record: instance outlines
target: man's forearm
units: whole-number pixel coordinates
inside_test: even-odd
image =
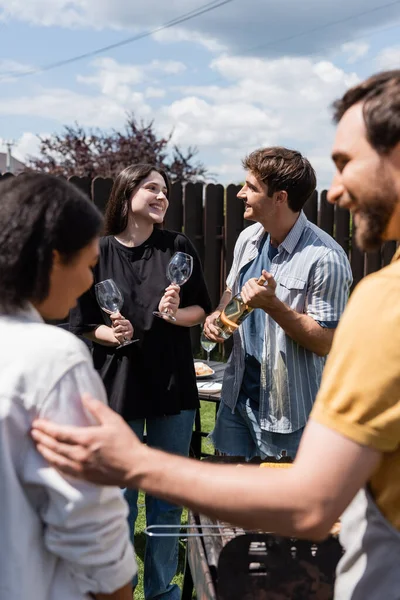
[[[313,318],[308,315],[299,313],[293,310],[277,298],[275,297],[269,304],[265,310],[292,339],[300,345],[320,356],[325,356],[329,353],[333,338],[334,330],[321,327]]]
[[[313,535],[313,518],[318,515],[317,507],[311,517],[306,493],[307,481],[286,470],[269,470],[247,465],[239,469],[235,466],[206,465],[200,462],[166,454],[157,450],[146,448],[144,458],[138,463],[128,485],[142,489],[148,493],[165,499],[175,504],[181,504],[199,513],[203,513],[249,529],[262,529],[266,531],[276,531],[283,535],[296,535],[302,537],[309,537]],[[275,491],[271,497],[270,490]]]
[[[218,305],[215,310],[215,312],[217,311],[222,312],[225,308],[231,299],[232,297],[232,293],[230,289],[226,289],[221,297],[220,301]]]
[[[241,468],[235,466],[210,464],[167,454],[142,445],[139,452],[136,439],[128,448],[123,462],[132,465],[122,483],[138,488],[176,504],[183,504],[197,513],[204,514],[253,530],[269,531],[277,534],[318,540],[327,537],[332,526],[357,493],[369,480],[382,458],[381,453],[372,448],[361,445],[311,419],[307,426],[295,461],[289,469],[272,469],[246,465]]]

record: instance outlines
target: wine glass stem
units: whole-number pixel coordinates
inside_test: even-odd
[[[211,362],[210,361],[210,352],[211,351],[207,350],[207,363]]]

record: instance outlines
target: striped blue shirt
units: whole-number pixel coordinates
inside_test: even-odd
[[[285,239],[278,247],[278,252],[271,262],[270,271],[277,283],[276,294],[279,299],[295,311],[309,315],[320,323],[338,322],[347,302],[352,280],[351,267],[344,251],[329,235],[307,220],[302,211],[295,224]],[[266,315],[260,381],[260,424],[262,430],[280,433],[291,433],[305,426],[319,387],[326,358],[319,356],[296,343],[272,318]],[[257,223],[243,230],[236,242],[232,267],[227,279],[227,286],[234,295],[240,292],[240,270],[257,256],[259,245],[265,233],[262,225]],[[225,373],[221,397],[222,401],[234,411],[241,386],[245,368],[245,357],[243,333],[241,326],[233,337],[234,345]]]

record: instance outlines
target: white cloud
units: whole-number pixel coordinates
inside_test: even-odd
[[[93,87],[93,95],[80,94],[67,89],[42,89],[35,95],[0,100],[0,115],[25,115],[52,119],[61,126],[78,121],[81,125],[106,128],[120,127],[125,123],[127,111],[133,111],[137,118],[153,120],[157,131],[164,136],[173,131],[172,142],[184,147],[191,145],[199,146],[200,157],[209,156],[210,172],[216,172],[225,182],[228,176],[237,181],[242,180],[241,157],[259,146],[282,145],[297,148],[312,159],[316,167],[321,187],[326,187],[332,177],[329,163],[330,146],[333,134],[329,109],[330,103],[358,80],[356,73],[347,73],[328,61],[315,61],[310,58],[259,59],[224,55],[213,60],[212,67],[220,81],[219,85],[178,87],[167,89],[147,84],[147,74],[181,67],[158,62],[142,66],[121,64],[111,59],[103,59],[94,63],[94,75],[79,80]],[[166,99],[151,106],[150,98],[162,98],[163,92],[176,95],[172,101]],[[137,91],[137,85],[142,85],[143,91]]]
[[[214,103],[208,102],[201,98],[193,96],[188,96],[162,108],[157,116],[157,123],[163,128],[165,133],[173,127],[172,142],[183,145],[197,145],[201,147],[216,147],[227,144],[234,146],[241,143],[245,131],[251,131],[252,138],[261,142],[265,131],[275,130],[279,124],[279,120],[269,115],[263,110],[249,103],[241,102],[218,102]]]
[[[24,132],[17,142],[13,148],[12,153],[14,157],[23,162],[24,162],[31,156],[37,156],[39,153],[40,141],[38,135],[34,134],[31,132]],[[46,133],[41,133],[40,136],[45,138],[48,134]]]
[[[226,185],[232,183],[238,184],[244,181],[245,177],[245,171],[240,168],[242,155],[237,157],[237,160],[232,160],[229,162],[225,162],[213,164],[210,166],[209,171],[214,175],[217,182]]]
[[[328,138],[322,148],[314,148],[311,152],[307,154],[307,157],[310,161],[317,174],[317,188],[321,190],[324,189],[328,189],[332,181],[335,171],[334,165],[330,157],[329,148],[330,146]]]
[[[78,1],[58,0],[30,0],[28,3],[23,0],[16,0],[9,2],[6,0],[1,0],[0,5],[0,19],[4,21],[14,18],[30,23],[48,26],[56,24],[56,15],[59,14],[59,25],[63,26],[82,25],[86,22],[85,12],[82,12],[85,2]]]
[[[249,138],[262,143],[279,143],[286,140],[297,141],[297,144],[307,144],[330,129],[329,105],[344,90],[358,81],[356,74],[348,74],[327,62],[315,63],[309,58],[267,60],[224,56],[214,61],[213,66],[221,75],[221,80],[228,79],[228,85],[200,86],[191,86],[180,88],[185,98],[164,109],[164,116],[176,123],[175,137],[182,143],[188,143],[190,138],[193,143],[199,143],[204,139],[218,140],[221,145],[226,139],[241,144],[243,139]]]
[[[160,71],[169,74],[178,74],[184,72],[186,68],[185,64],[179,61],[167,60],[169,61],[153,60],[150,64],[145,67],[150,71]]]
[[[301,55],[319,54],[322,48],[340,47],[343,43],[354,39],[376,27],[393,23],[400,16],[400,6],[396,3],[380,6],[377,0],[337,0],[333,2],[324,2],[320,0],[308,0],[306,5],[296,0],[286,0],[282,2],[261,2],[257,0],[235,1],[207,12],[168,30],[155,34],[161,38],[179,41],[187,38],[210,46],[227,47],[231,52],[248,51],[260,56]],[[6,20],[15,19],[37,25],[102,29],[108,28],[139,32],[154,30],[162,25],[205,6],[205,0],[174,0],[173,4],[160,0],[149,0],[145,2],[118,0],[0,0],[0,19]]]
[[[57,12],[59,16],[59,25],[64,26],[83,25],[86,20],[85,11],[81,12],[86,1],[50,0],[30,0],[28,3],[23,0],[13,0],[11,3],[6,0],[0,0],[0,19],[6,21],[13,19],[18,19],[32,24],[48,26],[57,24],[56,18]]]
[[[52,119],[61,125],[70,124],[77,121],[84,126],[105,128],[118,127],[124,124],[127,111],[133,111],[145,118],[151,116],[151,109],[144,101],[143,94],[132,92],[128,87],[127,98],[118,97],[117,101],[104,95],[94,96],[79,94],[66,89],[51,88],[42,91],[36,95],[29,96],[22,96],[0,100],[0,116],[13,115],[20,115]]]
[[[184,97],[161,110],[156,119],[165,128],[174,122],[173,142],[184,145],[195,144],[201,148],[218,149],[223,158],[220,168],[214,163],[212,169],[221,176],[234,172],[233,165],[237,162],[236,179],[240,178],[240,158],[256,147],[271,145],[285,145],[297,148],[314,159],[321,185],[326,187],[331,180],[332,170],[329,157],[333,131],[329,110],[330,104],[351,85],[357,84],[358,78],[355,73],[347,73],[327,61],[315,62],[306,58],[267,60],[224,56],[213,61],[213,67],[221,76],[221,86],[189,86],[180,89]]]
[[[211,52],[215,53],[219,52],[223,52],[227,49],[226,45],[222,44],[215,38],[211,38],[201,33],[180,28],[174,28],[166,29],[153,34],[153,39],[161,43],[192,42],[199,44]]]
[[[375,61],[377,68],[381,70],[398,69],[400,68],[400,46],[395,46],[384,49],[378,56]]]
[[[95,74],[91,76],[82,76],[78,75],[77,81],[95,87],[104,95],[122,103],[128,103],[132,101],[132,92],[134,87],[144,82],[155,83],[157,80],[157,73],[160,72],[168,75],[182,73],[186,68],[182,62],[172,60],[166,61],[155,60],[148,64],[140,65],[125,63],[119,63],[114,59],[106,57],[93,61],[92,66],[97,70]],[[150,97],[161,97],[165,94],[163,90],[157,91],[156,85],[150,86]],[[139,94],[135,98],[140,99]]]
[[[8,59],[0,59],[0,83],[7,83],[15,81],[18,76],[24,73],[30,72],[33,67],[29,65],[21,63],[20,62]]]
[[[347,60],[347,64],[352,64],[356,62],[361,58],[367,55],[370,45],[366,42],[360,41],[362,42],[350,42],[343,44],[341,48],[342,52],[348,55]]]
[[[110,96],[119,101],[125,102],[129,99],[130,91],[130,86],[137,84],[142,82],[144,77],[143,69],[135,65],[126,65],[119,64],[114,60],[110,58],[102,58],[93,62],[93,66],[97,69],[97,73],[92,76],[78,76],[77,81],[84,84],[93,85],[99,89],[104,96]]]
[[[144,96],[147,98],[161,98],[165,96],[166,95],[166,91],[164,89],[150,86],[145,89]]]

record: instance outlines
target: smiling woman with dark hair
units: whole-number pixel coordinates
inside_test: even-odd
[[[111,319],[101,310],[96,300],[93,288],[79,299],[77,308],[71,312],[70,329],[77,334],[83,335],[93,342],[93,359],[107,389],[110,406],[127,421],[141,440],[146,427],[147,445],[188,456],[196,408],[199,404],[191,346],[190,327],[203,321],[211,306],[198,255],[188,238],[181,233],[165,230],[162,226],[169,205],[170,185],[164,170],[149,164],[138,164],[127,167],[116,178],[106,210],[105,223],[105,235],[100,242],[100,259],[94,271],[95,283],[112,278],[123,293],[124,303],[120,314],[111,315]],[[176,571],[178,560],[178,540],[173,538],[149,538],[146,543],[144,582],[146,600],[180,600],[180,589],[170,583]],[[161,523],[179,526],[181,517],[181,508],[148,495],[146,499],[146,516],[148,525]],[[193,274],[181,288],[168,282],[166,272],[168,263],[175,252],[183,252],[193,257]],[[137,490],[126,490],[126,498],[130,508],[129,519],[132,541],[137,513]],[[153,316],[154,311],[169,312],[177,320],[170,322]],[[120,348],[116,348],[124,338],[130,339],[134,336],[139,342]]]
[[[92,270],[98,259],[98,237],[102,224],[102,216],[79,190],[69,183],[48,175],[28,174],[0,183],[0,365],[0,507],[0,597],[12,599],[49,600],[82,600],[90,598],[120,600],[132,600],[130,580],[136,568],[126,522],[126,509],[119,488],[108,489],[65,479],[47,465],[37,452],[28,434],[34,417],[50,417],[63,424],[87,425],[92,423],[81,403],[81,396],[91,390],[106,401],[104,388],[91,363],[90,355],[82,342],[68,332],[44,323],[43,319],[63,319],[93,280]]]

